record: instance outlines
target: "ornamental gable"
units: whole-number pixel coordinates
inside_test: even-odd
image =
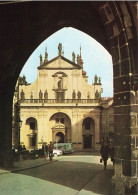
[[[52,62],[45,67],[47,68],[73,68],[75,67],[71,64],[67,62],[62,59],[58,59],[56,60],[53,62]]]
[[[38,69],[61,69],[59,68],[64,69],[81,69],[82,67],[78,65],[63,57],[59,57],[55,58],[52,60],[38,67]]]

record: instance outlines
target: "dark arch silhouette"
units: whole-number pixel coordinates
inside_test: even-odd
[[[132,158],[135,165],[137,161],[133,156],[132,140],[136,139],[137,133],[131,129],[137,129],[137,122],[132,125],[131,121],[132,113],[137,116],[138,103],[137,98],[138,85],[137,50],[137,36],[138,32],[137,25],[137,2],[118,2],[114,1],[108,2],[76,2],[49,2],[24,2],[6,3],[2,2],[0,9],[1,28],[0,35],[1,42],[0,46],[1,50],[0,77],[0,146],[0,166],[10,167],[13,166],[12,153],[11,149],[12,147],[12,134],[11,130],[12,126],[12,110],[13,96],[16,82],[20,72],[25,63],[28,58],[38,45],[55,32],[64,27],[72,27],[80,30],[91,36],[104,46],[111,54],[113,59],[114,87],[114,101],[115,123],[115,134],[116,156],[118,165],[123,168],[114,170],[116,171],[120,171],[119,175],[125,175],[130,180],[133,176],[133,185],[136,178],[136,165],[132,172]],[[134,99],[130,98],[134,93]],[[119,194],[117,190],[115,194]],[[75,17],[70,17],[71,14]],[[122,181],[122,187],[124,184]]]

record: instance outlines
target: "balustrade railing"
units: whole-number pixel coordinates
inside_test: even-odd
[[[20,99],[20,103],[45,103],[49,104],[58,103],[66,103],[64,104],[73,103],[77,103],[75,104],[80,103],[84,104],[87,103],[99,103],[99,99]]]

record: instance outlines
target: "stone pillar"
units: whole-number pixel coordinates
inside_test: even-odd
[[[94,121],[95,123],[95,132],[94,133],[95,141],[95,149],[99,149],[100,145],[98,144],[96,144],[97,143],[101,142],[100,141],[100,117],[98,114],[96,117],[96,121]]]
[[[2,89],[1,87],[0,100],[0,166],[8,168],[13,167],[13,163],[12,146],[12,99],[13,96],[12,91],[8,90],[8,88],[7,87],[8,93],[4,92],[2,94]]]
[[[138,77],[137,58],[136,29],[133,22],[132,15],[128,7],[126,2],[120,2],[119,4],[115,2],[106,2],[100,7],[99,11],[103,20],[105,27],[110,46],[113,61],[114,93],[114,114],[115,134],[114,138],[115,146],[115,168],[114,175],[112,179],[112,195],[125,195],[136,194],[136,188],[138,173],[137,168],[138,164],[137,155],[136,143],[134,143],[138,134],[138,117],[137,113],[138,109],[138,98],[137,94],[138,90]]]

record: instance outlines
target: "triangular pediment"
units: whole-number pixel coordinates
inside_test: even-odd
[[[62,56],[59,56],[57,57],[38,67],[39,71],[41,69],[78,69],[79,67],[79,69],[83,68],[81,66],[76,64]]]

